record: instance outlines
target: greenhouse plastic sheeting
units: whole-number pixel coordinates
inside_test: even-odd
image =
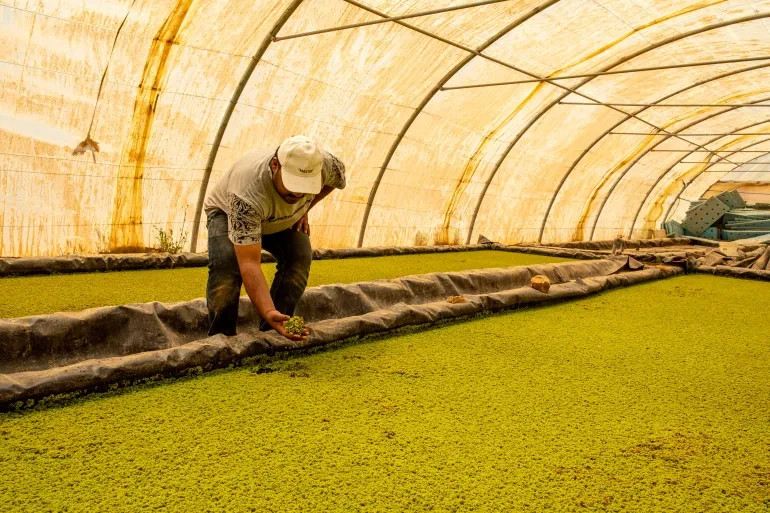
[[[240,358],[265,352],[269,347],[284,349],[315,346],[353,337],[480,312],[581,296],[607,289],[677,273],[677,268],[645,269],[627,256],[620,259],[418,275],[396,279],[343,285],[329,285],[307,289],[296,310],[310,323],[311,336],[304,344],[293,343],[273,333],[257,332],[257,316],[247,298],[242,298],[239,320],[239,335],[229,338],[222,336],[206,337],[207,318],[204,300],[169,305],[154,303],[98,308],[70,314],[62,313],[0,321],[0,335],[6,342],[0,350],[0,403],[81,389],[161,374],[172,374],[191,367],[227,365]],[[546,275],[554,285],[547,295],[527,286],[534,275]],[[452,304],[447,297],[463,295],[467,303]]]
[[[692,240],[685,238],[665,238],[662,239],[625,240],[624,243],[626,249],[635,249],[668,248],[674,246],[689,246],[693,244]],[[549,244],[548,247],[557,247],[574,249],[597,250],[611,250],[614,240],[601,240],[599,241],[571,242]]]
[[[263,0],[259,1],[145,0],[0,2],[0,43],[5,50],[0,69],[0,256],[32,256],[141,251],[155,245],[159,228],[188,236],[188,249],[205,250],[206,234],[199,201],[235,160],[252,147],[276,148],[282,139],[302,132],[345,161],[349,183],[310,211],[314,244],[323,248],[466,243],[481,234],[502,243],[613,239],[617,234],[648,238],[666,217],[680,212],[684,198],[698,198],[723,176],[758,155],[737,150],[770,150],[762,135],[770,132],[765,108],[741,108],[741,104],[769,102],[770,64],[756,58],[770,55],[770,5],[767,1],[723,0],[511,0],[291,39],[282,36],[469,4],[472,0]],[[100,149],[72,155],[79,143]],[[728,60],[721,64],[675,67],[681,65]],[[667,69],[603,74],[663,66]],[[474,88],[460,87],[501,82],[506,84]]]

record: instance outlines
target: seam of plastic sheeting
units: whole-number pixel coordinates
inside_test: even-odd
[[[668,172],[668,170],[665,173],[660,175],[649,189],[639,206],[629,231],[629,238],[633,232],[635,226],[639,219],[642,209],[657,185],[659,184]],[[733,149],[721,151],[720,153],[729,153],[729,156],[732,156],[744,149],[746,149],[768,141],[769,139],[765,139],[751,144],[737,150],[733,150]],[[736,168],[746,164],[754,162],[755,160],[770,154],[770,149],[760,155],[745,162],[740,163]],[[706,166],[693,177],[693,180],[709,169],[718,162],[713,162]],[[661,198],[666,197],[664,193],[655,199],[656,204]],[[686,157],[682,157],[676,164],[683,163],[682,160]],[[647,217],[646,222],[649,222],[649,211],[645,217]],[[724,172],[727,173],[734,171],[735,168],[732,170]],[[679,192],[681,193],[687,188],[685,187]],[[672,169],[675,165],[668,169]],[[688,155],[692,154],[691,151]]]
[[[613,192],[628,172],[643,158],[652,150],[669,139],[671,137],[661,133],[663,137],[638,155],[623,171],[605,196],[594,222],[589,239],[592,240],[602,212]],[[741,108],[741,106],[734,106],[722,111],[710,114],[689,124],[678,129],[677,132],[681,132],[701,123]],[[661,179],[682,160],[693,153],[700,150],[693,150],[673,164],[660,176],[653,187],[647,192],[648,196]],[[719,136],[705,144],[710,144],[726,136]],[[751,103],[760,103],[764,101],[770,100],[770,97],[761,99]],[[755,123],[736,130],[742,130],[762,123]],[[722,152],[727,152],[730,150],[725,150]],[[651,134],[656,136],[659,134]]]
[[[398,147],[411,126],[427,105],[448,81],[477,56],[474,52],[463,59],[440,80],[435,86],[423,99],[406,122],[397,136],[384,160],[370,191],[363,217],[359,234],[357,247],[362,247],[371,210],[382,179],[389,164]],[[561,0],[550,0],[545,4],[534,8],[528,13],[491,37],[475,49],[477,53],[484,50],[524,22],[530,19],[542,11],[559,2]],[[405,23],[395,22],[410,28],[415,28]]]
[[[720,28],[770,17],[770,13],[759,13],[754,15],[743,17],[698,28],[686,33],[682,33],[654,44],[622,58],[614,63],[600,69],[600,71],[606,71],[625,63],[648,52],[689,37]],[[487,180],[475,208],[469,227],[467,242],[471,239],[478,213],[490,184],[503,162],[515,145],[529,128],[555,105],[572,93],[568,91],[549,105],[543,108],[533,120],[520,133],[509,146],[498,161]],[[570,88],[576,91],[597,77],[590,77],[580,83]],[[636,116],[632,113],[631,117]]]
[[[674,205],[680,198],[682,194],[686,191],[689,184],[689,182],[685,187],[681,189],[669,206],[663,218],[664,220],[668,218]],[[749,128],[756,125],[763,124],[770,122],[770,120],[766,120],[762,122],[751,125],[741,128],[737,129],[739,130]],[[755,145],[763,143],[770,141],[770,139],[766,139],[754,143],[743,148],[749,148]],[[710,165],[693,178],[693,180],[696,178],[712,166]],[[665,174],[671,171],[676,164],[666,169]],[[742,165],[751,162],[756,159],[751,159],[753,160],[740,164]],[[738,135],[742,135],[740,134],[731,134],[728,136]],[[768,154],[764,154],[757,158],[767,155]],[[770,132],[767,134],[770,135]],[[735,171],[733,170],[728,172]]]
[[[265,38],[244,72],[225,111],[211,149],[201,182],[193,223],[190,252],[196,252],[198,236],[203,206],[211,173],[223,138],[233,112],[242,93],[249,81],[258,63],[273,41],[274,37],[290,18],[304,0],[294,0],[284,11]]]
[[[550,201],[541,225],[540,231],[538,237],[538,243],[542,242],[542,238],[544,233],[551,210],[563,186],[571,174],[577,167],[585,156],[603,139],[619,126],[633,118],[630,115],[625,118],[596,138],[581,154],[573,163],[562,178]],[[760,68],[770,66],[770,63],[766,63],[739,70],[735,70],[718,75],[687,86],[657,100],[653,103],[657,104],[670,98],[694,88],[699,87],[713,81]],[[644,112],[648,107],[638,110],[637,114]],[[659,134],[655,133],[656,137]]]
[[[121,151],[120,165],[117,176],[109,244],[111,250],[118,252],[133,252],[143,249],[141,230],[143,222],[143,189],[144,167],[148,143],[151,137],[157,103],[167,71],[168,57],[192,10],[198,9],[196,0],[177,0],[172,11],[158,30],[149,49],[135,99],[129,133]]]

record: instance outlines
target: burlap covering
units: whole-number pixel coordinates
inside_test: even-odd
[[[709,252],[704,256],[698,259],[699,266],[707,268],[722,268],[749,269],[755,271],[770,271],[770,246],[760,245],[752,245],[750,246],[742,246],[733,255],[728,255],[726,251],[715,249]],[[719,273],[719,274],[740,276],[737,274],[731,274]],[[744,273],[740,277],[750,277]]]
[[[208,264],[208,254],[183,253],[179,254],[155,253],[146,254],[124,254],[50,257],[8,258],[0,258],[0,276],[49,274],[136,270],[145,269],[165,269],[185,267],[202,267]]]
[[[273,349],[285,350],[322,345],[343,339],[464,316],[487,310],[494,311],[550,301],[568,299],[677,273],[679,269],[666,267],[647,269],[632,259],[624,257],[616,259],[409,276],[403,278],[345,285],[330,285],[308,289],[297,308],[297,314],[303,316],[311,326],[311,336],[302,344],[293,343],[275,334],[257,332],[257,316],[247,298],[242,298],[239,335],[235,337],[206,337],[207,315],[204,300],[173,304],[152,303],[99,308],[68,314],[61,313],[0,321],[0,339],[7,341],[1,347],[0,406],[7,407],[16,401],[81,390],[97,390],[114,383],[123,383],[157,375],[172,376],[191,368],[215,368]],[[527,286],[534,275],[545,275],[554,283],[547,295]],[[469,302],[454,304],[446,301],[449,296],[464,296]]]
[[[672,238],[652,239],[645,239],[637,240],[633,239],[624,241],[626,249],[633,249],[656,248],[670,246],[681,246],[692,245],[693,241],[689,238],[681,237],[676,237]],[[611,250],[613,243],[612,239],[602,241],[582,241],[558,243],[550,243],[542,245],[546,247],[591,250]],[[523,244],[520,246],[541,246],[539,245]]]
[[[751,279],[765,281],[770,281],[770,271],[766,270],[756,270],[744,268],[720,265],[715,266],[700,266],[697,270],[697,272],[737,278]]]
[[[47,274],[55,274],[156,269],[166,269],[186,267],[205,267],[208,263],[208,253],[184,253],[178,254],[154,253],[144,254],[117,254],[47,257],[0,258],[0,277]],[[496,250],[545,255],[577,259],[590,259],[603,258],[612,246],[612,241],[593,241],[591,242],[573,242],[544,246],[536,244],[507,245],[494,243],[486,244],[434,246],[346,248],[320,249],[313,250],[313,260],[374,257],[381,256],[443,253],[488,250]],[[670,239],[632,240],[626,242],[626,249],[657,248],[692,244],[691,240],[684,238],[672,238]],[[263,262],[275,262],[275,258],[270,254],[263,251],[262,258]]]
[[[179,254],[157,253],[146,253],[144,254],[117,254],[51,257],[30,257],[16,258],[12,257],[0,258],[0,276],[13,276],[135,270],[150,269],[166,269],[186,267],[203,267],[208,265],[208,253],[183,253]],[[317,249],[313,250],[313,260],[353,258],[398,255],[442,253],[487,250],[492,248],[488,245],[478,244],[473,245],[424,246],[412,247],[382,247]],[[275,258],[269,253],[263,250],[262,257],[263,262],[275,262]]]
[[[582,260],[593,260],[606,258],[608,254],[595,251],[591,251],[576,249],[541,246],[515,245],[509,245],[495,244],[490,248],[499,251],[503,251],[530,254],[549,256]]]

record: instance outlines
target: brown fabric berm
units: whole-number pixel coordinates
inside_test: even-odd
[[[310,325],[313,335],[303,344],[293,343],[273,333],[257,332],[257,318],[247,298],[242,299],[241,332],[237,337],[205,337],[205,306],[202,300],[170,305],[155,303],[99,308],[72,314],[58,314],[0,321],[0,337],[13,342],[4,346],[0,358],[6,374],[0,375],[0,404],[7,405],[15,401],[80,390],[97,389],[106,385],[159,375],[174,375],[194,367],[211,368],[229,364],[241,358],[265,352],[270,347],[283,350],[320,345],[350,337],[387,331],[410,325],[424,324],[483,311],[517,307],[546,301],[579,297],[606,289],[679,273],[675,268],[641,270],[639,263],[625,257],[620,259],[480,270],[455,273],[438,273],[346,285],[330,285],[308,289],[296,310]],[[546,275],[554,284],[547,296],[528,287],[534,275]],[[461,295],[468,299],[468,303],[452,304],[445,298]]]
[[[753,279],[763,281],[770,281],[770,271],[749,269],[746,268],[718,265],[713,267],[706,266],[702,266],[697,269],[697,272],[717,275],[738,278]]]
[[[12,276],[119,271],[150,269],[167,269],[185,267],[205,267],[208,263],[208,253],[183,253],[179,254],[157,253],[135,254],[103,254],[81,256],[41,257],[12,257],[0,258],[0,276]],[[492,249],[487,245],[471,245],[425,246],[411,247],[382,247],[313,249],[313,259],[318,260],[418,254],[425,254],[487,250]],[[277,261],[270,253],[263,251],[262,261],[268,263]]]

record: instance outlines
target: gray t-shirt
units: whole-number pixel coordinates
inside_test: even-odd
[[[247,153],[233,165],[216,185],[210,190],[204,203],[204,209],[207,214],[216,210],[223,210],[228,216],[228,236],[233,243],[239,245],[251,245],[261,243],[261,236],[278,232],[290,228],[306,213],[315,195],[306,193],[296,204],[287,204],[278,193],[272,181],[272,173],[269,162],[275,153],[275,149],[270,150],[257,150]],[[322,175],[324,185],[342,189],[346,186],[345,169],[344,164],[337,157],[323,150],[323,162]]]

